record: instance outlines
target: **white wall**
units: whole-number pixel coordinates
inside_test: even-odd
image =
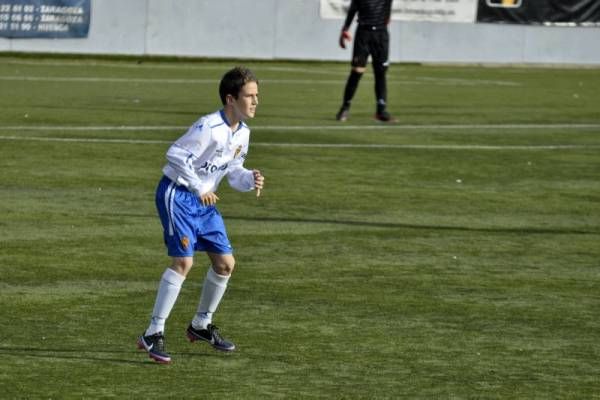
[[[200,57],[318,60],[350,60],[350,50],[342,51],[336,44],[342,21],[320,19],[318,0],[92,0],[92,14],[89,35],[86,39],[12,39],[0,38],[0,51],[133,55],[166,55]],[[489,24],[411,22],[394,21],[391,25],[391,62],[501,63],[536,63],[600,65],[600,28],[551,27]]]

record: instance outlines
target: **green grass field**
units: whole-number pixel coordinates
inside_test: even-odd
[[[348,123],[334,122],[348,68],[345,63],[244,62],[260,77],[261,103],[253,126],[251,150],[245,166],[261,168],[268,181],[261,197],[232,191],[223,181],[220,206],[236,251],[237,267],[215,321],[225,336],[237,342],[237,352],[223,355],[202,344],[188,344],[184,331],[195,311],[208,261],[200,254],[167,324],[167,348],[174,358],[171,366],[157,365],[135,348],[136,337],[146,328],[161,274],[168,263],[153,198],[168,145],[200,116],[220,108],[216,87],[223,72],[236,63],[226,61],[27,58],[0,56],[0,398],[47,399],[115,398],[296,399],[600,399],[600,74],[598,69],[497,68],[395,65],[389,71],[389,110],[400,120],[396,125],[375,124],[372,72],[363,77]]]

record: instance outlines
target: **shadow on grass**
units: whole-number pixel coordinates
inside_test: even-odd
[[[127,351],[127,352],[115,350],[91,350],[87,349],[83,350],[79,349],[42,349],[26,347],[0,347],[0,356],[8,356],[38,358],[68,360],[76,360],[95,361],[126,364],[136,365],[145,364],[157,364],[149,360],[145,352]],[[132,357],[139,357],[139,360],[133,360]],[[116,358],[114,355],[118,355]]]
[[[600,231],[562,228],[515,227],[479,227],[438,225],[424,225],[399,223],[360,221],[317,219],[301,218],[271,217],[253,217],[230,215],[224,215],[224,219],[258,222],[304,223],[309,224],[325,224],[368,227],[398,229],[428,230],[478,232],[487,233],[532,234],[556,234],[599,235]],[[156,218],[156,216],[150,214],[120,213],[101,213],[92,215],[119,218],[125,217],[138,218]]]
[[[23,357],[45,359],[72,360],[97,361],[102,362],[135,365],[160,365],[150,359],[144,351],[138,350],[127,351],[111,350],[67,349],[43,349],[27,347],[0,347],[0,356],[6,356]],[[219,356],[217,353],[214,354],[202,352],[193,353],[187,352],[171,352],[172,356],[204,358]],[[140,359],[135,361],[134,357]]]
[[[312,224],[328,224],[367,227],[401,229],[452,231],[458,231],[492,233],[527,234],[555,234],[559,235],[566,234],[589,235],[596,235],[600,233],[595,231],[575,229],[551,228],[521,227],[508,228],[498,227],[476,227],[460,226],[426,225],[380,222],[356,221],[333,220],[321,219],[295,218],[271,217],[246,217],[230,215],[224,215],[225,219],[248,221],[263,222],[305,223]]]

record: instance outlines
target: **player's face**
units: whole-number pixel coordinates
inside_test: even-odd
[[[236,113],[240,120],[243,120],[254,117],[258,103],[258,84],[255,82],[247,82],[242,88],[239,94],[237,99],[233,99],[233,107]]]

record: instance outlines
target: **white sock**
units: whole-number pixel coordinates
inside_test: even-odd
[[[176,272],[170,268],[167,268],[163,274],[160,282],[150,324],[145,333],[146,336],[160,332],[164,332],[166,319],[167,319],[176,301],[181,288],[184,281],[185,277]]]
[[[203,285],[200,302],[198,307],[197,312],[192,321],[192,327],[196,329],[207,329],[207,327],[212,321],[212,317],[218,306],[226,290],[230,276],[218,275],[211,266],[206,275]]]

